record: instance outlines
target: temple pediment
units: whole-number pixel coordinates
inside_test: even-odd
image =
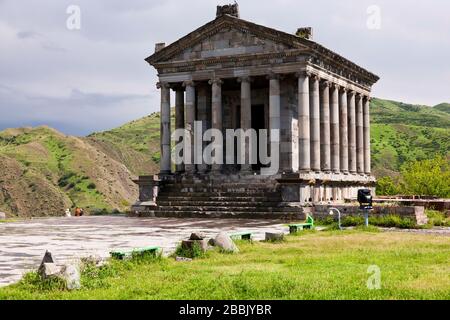
[[[301,39],[293,35],[288,34],[269,28],[261,26],[227,15],[223,15],[168,46],[160,48],[156,53],[145,60],[151,64],[166,62],[173,62],[229,56],[250,54],[283,52],[290,49],[308,49],[307,45],[301,43]]]

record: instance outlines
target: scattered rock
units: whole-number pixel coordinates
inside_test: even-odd
[[[180,257],[176,257],[176,261],[179,262],[190,262],[194,260],[190,258]]]
[[[203,252],[206,252],[208,249],[208,242],[205,240],[185,240],[183,241],[182,242],[182,248],[189,250],[192,250],[195,244],[198,244],[200,248]]]
[[[43,275],[44,270],[45,266],[45,264],[55,264],[55,262],[51,253],[52,252],[46,251],[44,256],[41,262],[40,266],[38,270],[39,274]]]
[[[54,263],[43,263],[39,271],[39,273],[42,279],[47,279],[53,277],[57,277],[61,275],[62,267]]]
[[[215,239],[211,238],[210,240],[209,238],[208,244],[213,247],[217,244],[215,244]]]
[[[266,233],[265,236],[265,241],[270,241],[274,242],[279,241],[283,241],[284,239],[284,234],[282,233]]]
[[[0,220],[6,220],[6,213],[2,212],[0,212]]]
[[[61,278],[65,281],[66,285],[67,290],[77,290],[81,288],[81,277],[80,272],[76,266],[72,265],[67,265],[62,268]]]
[[[197,232],[193,232],[195,233],[192,233],[189,239],[190,240],[203,240],[205,239],[205,235],[201,233]]]
[[[227,252],[233,253],[237,253],[240,251],[239,250],[231,238],[227,233],[223,232],[218,234],[214,240],[214,244],[219,247],[223,250]]]

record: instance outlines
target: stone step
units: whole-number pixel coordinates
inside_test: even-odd
[[[251,212],[291,212],[293,213],[298,211],[303,212],[302,208],[282,207],[261,207],[249,206],[245,207],[221,206],[160,206],[158,203],[158,211],[180,211],[185,212],[185,211],[189,212],[193,211],[202,212],[217,212],[215,211],[224,212],[228,211]]]
[[[276,197],[280,198],[281,197],[280,193],[272,192],[206,192],[178,191],[174,191],[162,189],[159,194],[161,196],[167,195],[168,196],[174,196],[197,197],[231,197],[229,198],[238,197],[270,197],[274,198]]]
[[[193,195],[189,196],[184,194],[171,194],[163,193],[158,195],[158,200],[165,201],[185,201],[183,200],[192,201],[218,201],[241,202],[280,202],[282,198],[278,196],[274,197],[258,196],[259,197],[239,196],[226,197],[224,196],[203,196]]]
[[[225,219],[223,218],[252,219],[270,219],[287,221],[300,221],[305,219],[305,214],[300,212],[287,213],[283,212],[257,212],[225,211],[185,211],[162,211],[159,210],[155,211],[150,211],[139,213],[138,217],[163,217],[186,218],[198,218],[209,219],[218,218]]]
[[[157,203],[161,206],[218,206],[216,205],[231,207],[244,207],[248,206],[259,207],[278,207],[280,203],[279,201],[222,201],[224,200],[216,201],[210,201],[204,200],[206,201],[186,200],[175,200],[169,199],[163,200],[158,198]]]

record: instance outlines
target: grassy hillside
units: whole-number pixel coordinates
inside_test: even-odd
[[[160,156],[160,117],[158,112],[152,115],[133,121],[113,130],[97,133],[93,133],[86,138],[90,143],[101,150],[110,157],[123,164],[135,175],[145,175],[158,172]]]
[[[387,175],[396,175],[402,165],[406,162],[428,159],[432,158],[438,154],[446,155],[450,153],[450,113],[444,112],[446,104],[442,104],[434,108],[378,99],[374,99],[371,104],[372,120],[372,163],[375,174],[379,177]]]
[[[84,139],[64,135],[48,127],[10,129],[0,132],[0,209],[12,215],[29,216],[62,215],[66,208],[78,206],[85,208],[92,212],[101,209],[121,209],[129,206],[136,198],[137,191],[130,179],[131,175],[127,168],[122,164],[116,161]]]

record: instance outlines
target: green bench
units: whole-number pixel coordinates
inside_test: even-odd
[[[289,224],[290,234],[294,234],[298,232],[306,229],[310,230],[314,229],[314,219],[310,216],[308,214],[306,222],[301,224]]]
[[[122,260],[123,260],[127,257],[142,256],[148,254],[152,255],[157,256],[158,253],[162,251],[160,247],[152,246],[154,247],[149,247],[139,248],[127,251],[122,251],[118,250],[110,252],[111,257],[115,259]]]
[[[229,236],[234,240],[251,240],[252,238],[253,233],[249,232],[241,232],[237,233],[234,233]]]

